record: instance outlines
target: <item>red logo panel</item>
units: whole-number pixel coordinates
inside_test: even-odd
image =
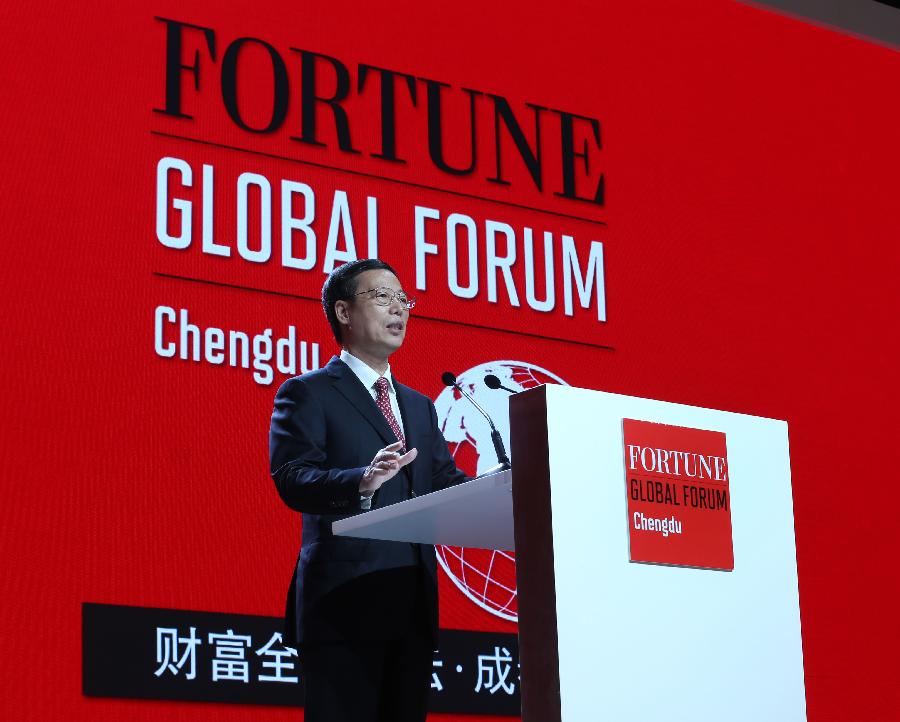
[[[723,432],[696,429],[629,419],[623,420],[630,561],[726,570],[734,568],[726,436]]]

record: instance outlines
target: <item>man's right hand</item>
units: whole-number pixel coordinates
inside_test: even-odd
[[[386,482],[395,476],[402,467],[412,462],[417,457],[417,449],[413,448],[402,455],[399,452],[402,447],[402,442],[397,441],[378,451],[364,473],[359,486],[360,493],[367,496],[372,494],[376,491]]]

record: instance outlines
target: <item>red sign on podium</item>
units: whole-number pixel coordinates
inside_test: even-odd
[[[630,561],[726,570],[734,568],[726,436],[723,432],[697,429],[629,419],[623,419]]]

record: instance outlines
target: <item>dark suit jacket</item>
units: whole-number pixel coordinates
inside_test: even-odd
[[[346,364],[334,356],[324,368],[285,381],[276,394],[269,436],[271,473],[281,497],[290,508],[302,512],[302,546],[288,593],[284,642],[298,644],[316,641],[364,641],[399,634],[410,625],[423,623],[436,644],[438,620],[436,560],[433,546],[333,536],[330,525],[336,520],[360,512],[358,487],[362,474],[379,449],[397,440],[370,393]],[[393,380],[403,420],[407,448],[417,448],[417,458],[376,492],[371,506],[375,509],[467,480],[454,463],[438,425],[434,406],[427,397]],[[410,594],[410,571],[414,573],[423,594]]]

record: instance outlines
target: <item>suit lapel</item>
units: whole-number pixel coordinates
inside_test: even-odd
[[[392,443],[397,440],[388,423],[369,392],[359,379],[345,363],[335,356],[329,362],[326,366],[326,371],[332,379],[336,390],[344,396],[356,409],[367,422],[375,429],[386,445]]]

